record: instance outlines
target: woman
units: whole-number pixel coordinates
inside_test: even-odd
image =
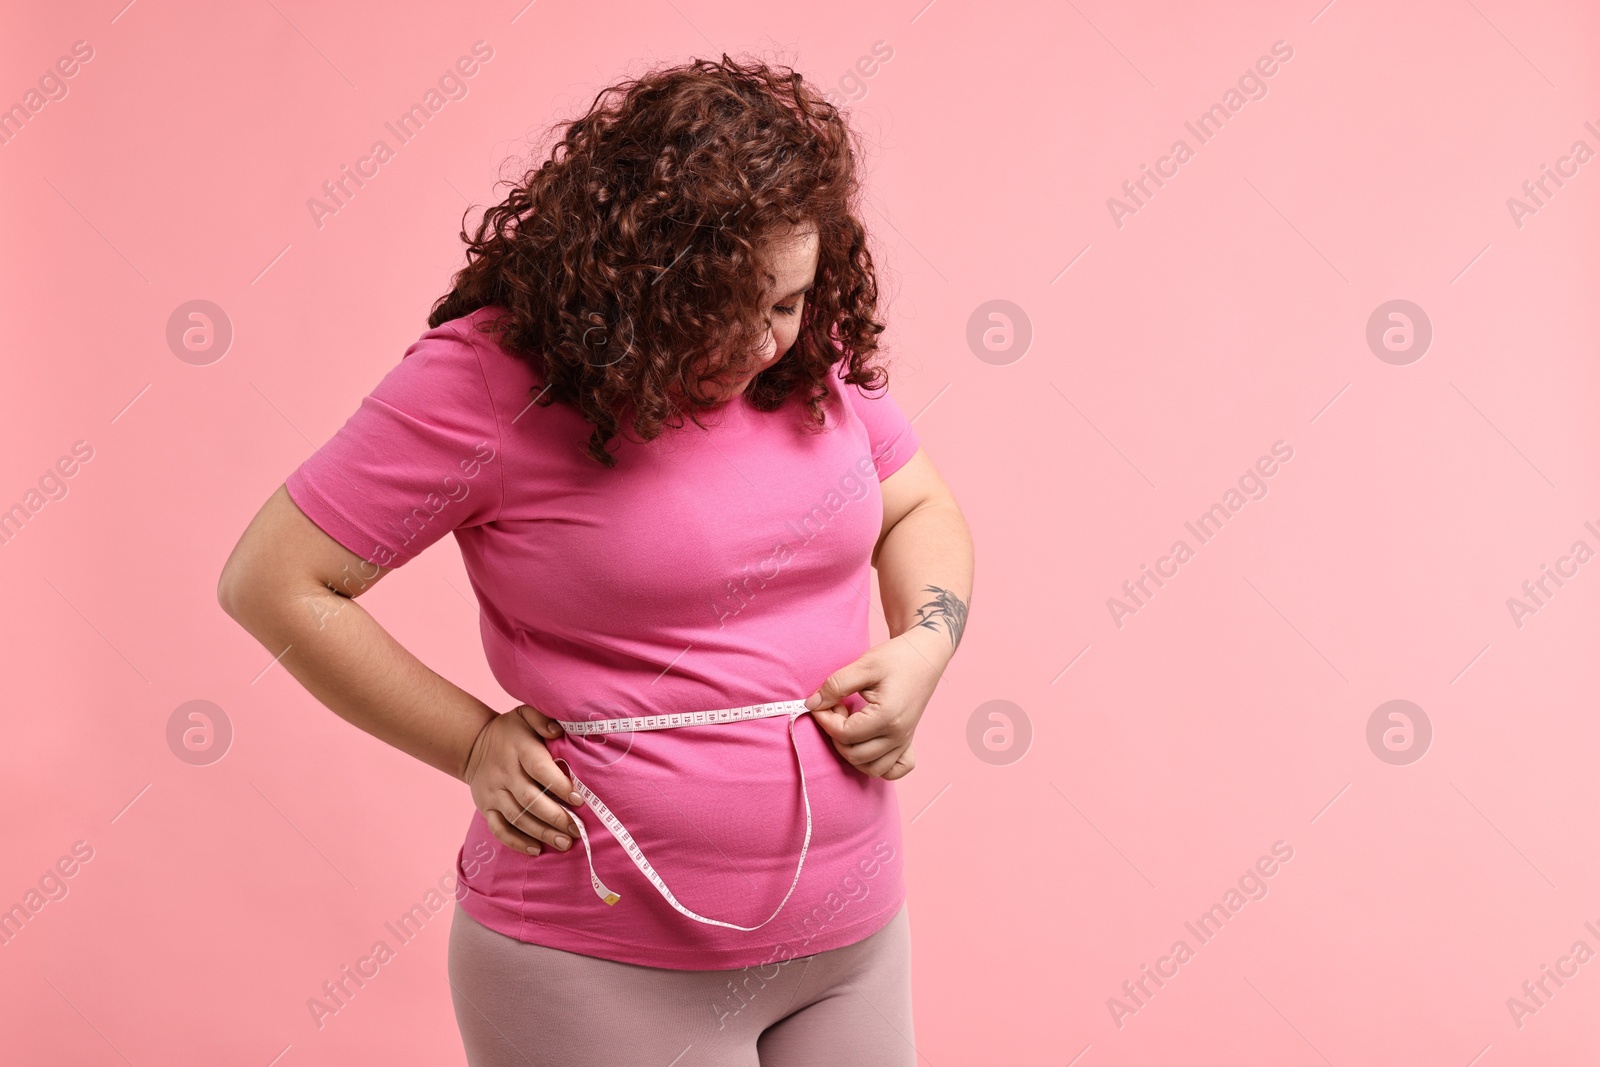
[[[333,437],[289,476],[246,530],[219,580],[219,601],[323,704],[358,727],[469,784],[476,809],[457,860],[458,891],[448,956],[453,999],[470,1064],[653,1065],[913,1064],[909,939],[895,781],[914,768],[913,731],[963,633],[973,574],[970,532],[901,410],[880,387],[874,270],[852,205],[859,190],[849,132],[838,114],[796,74],[724,59],[660,71],[608,90],[478,228],[463,268],[418,339]],[[383,577],[453,530],[479,602],[483,645],[497,681],[524,704],[500,713],[428,670],[353,602]],[[869,571],[876,566],[890,641],[868,648]]]

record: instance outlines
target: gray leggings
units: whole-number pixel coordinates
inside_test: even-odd
[[[911,1007],[909,918],[905,906],[885,928],[854,944],[760,967],[729,970],[673,970],[596,958],[517,940],[484,927],[456,905],[450,933],[447,965],[453,1001],[469,1067],[835,1067],[852,1064],[911,1067],[916,1063]]]

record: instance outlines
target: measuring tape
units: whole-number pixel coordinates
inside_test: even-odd
[[[803,700],[792,700],[725,709],[656,715],[630,718],[575,721],[556,720],[567,734],[581,736],[724,724],[786,715],[789,719],[788,732],[799,772],[806,819],[806,831],[794,877],[782,900],[768,918],[753,926],[744,926],[700,915],[687,908],[677,900],[626,828],[597,795],[579,780],[565,759],[558,757],[554,761],[564,767],[576,791],[628,854],[638,868],[675,910],[691,919],[706,924],[744,931],[754,931],[770,922],[783,908],[798,883],[812,831],[812,820],[803,766],[794,737],[794,725],[797,718],[808,711]],[[584,823],[575,812],[568,811],[578,828],[587,857],[592,887],[603,903],[614,906],[621,896],[606,886],[595,872],[589,837]]]

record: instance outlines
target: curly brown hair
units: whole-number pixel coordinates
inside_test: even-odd
[[[752,378],[743,395],[756,410],[775,411],[801,388],[810,426],[821,426],[834,364],[847,360],[843,381],[872,390],[886,384],[883,368],[866,362],[878,350],[877,285],[864,229],[853,211],[860,191],[851,131],[836,108],[790,67],[735,63],[724,53],[719,63],[703,59],[646,74],[600,90],[586,115],[568,123],[546,162],[525,172],[502,203],[487,209],[474,237],[461,230],[468,260],[429,314],[430,328],[490,306],[506,311],[481,327],[536,370],[546,387],[534,398],[543,407],[560,401],[578,409],[593,427],[586,453],[608,468],[616,464],[607,444],[629,427],[644,442],[718,404],[701,387],[754,361],[767,329],[761,310],[770,239],[814,225],[819,243],[817,273],[794,343],[784,356]]]

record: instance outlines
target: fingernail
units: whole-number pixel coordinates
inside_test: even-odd
[[[566,837],[558,835],[554,840],[554,845],[560,849],[566,849],[570,844],[570,840]]]
[[[538,845],[528,847],[528,852],[533,855],[538,855],[542,851]]]
[[[807,698],[805,705],[808,710],[814,710],[820,703],[820,694],[816,693]]]
[[[580,804],[583,802],[580,794],[576,792],[572,792],[569,796],[570,801],[575,804]]]

